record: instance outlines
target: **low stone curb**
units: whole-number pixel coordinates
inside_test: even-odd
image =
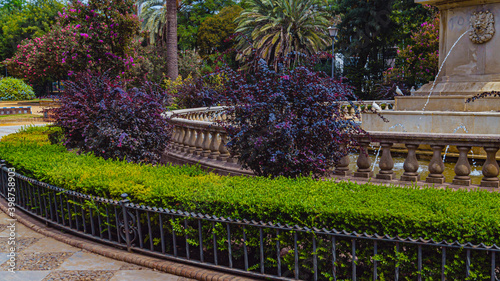
[[[78,248],[113,259],[130,263],[175,275],[187,278],[191,278],[201,281],[250,281],[261,280],[223,273],[216,271],[175,262],[159,259],[125,251],[101,244],[68,234],[63,233],[38,221],[20,209],[16,209],[16,220],[31,229],[43,235],[65,243]],[[6,201],[2,199],[0,202],[0,208],[3,212],[8,213]]]

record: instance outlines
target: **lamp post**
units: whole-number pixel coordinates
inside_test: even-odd
[[[337,38],[338,29],[336,25],[334,23],[332,26],[328,28],[329,34],[332,39],[332,74],[332,78],[334,78],[335,66],[335,58],[334,45],[335,41]]]

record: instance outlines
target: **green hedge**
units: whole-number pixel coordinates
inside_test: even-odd
[[[109,161],[90,154],[82,155],[68,151],[62,145],[51,145],[48,140],[48,134],[59,130],[36,127],[31,127],[22,132],[4,137],[0,143],[0,158],[7,160],[18,172],[58,186],[89,194],[118,199],[123,192],[130,194],[132,202],[228,217],[236,219],[242,218],[318,227],[334,228],[341,230],[427,238],[442,240],[491,244],[500,244],[500,194],[481,191],[456,191],[428,188],[422,189],[378,186],[371,184],[360,185],[350,182],[317,181],[307,178],[292,179],[280,178],[275,179],[251,177],[225,177],[207,173],[196,167],[157,166],[132,164],[125,161]],[[397,254],[394,244],[378,241],[379,254],[374,257],[372,241],[358,239],[356,251],[358,258],[357,268],[359,280],[371,280],[372,260],[378,260],[379,280],[394,280],[394,267],[400,266],[401,280],[416,280],[417,245],[404,244]],[[449,280],[489,280],[490,261],[488,251],[476,251],[471,253],[471,277],[465,278],[465,252],[461,249],[447,249],[446,275]],[[277,237],[274,229],[264,229],[266,268],[276,268],[276,250],[277,240],[283,252],[282,264],[291,275],[294,269],[293,236],[291,232],[282,233]],[[331,241],[329,237],[317,235],[316,240],[320,280],[332,280]],[[302,233],[298,237],[301,280],[311,280],[313,251],[312,246],[312,235]],[[439,247],[424,247],[422,251],[423,261],[423,280],[439,280],[440,273],[441,251]],[[347,238],[337,237],[337,266],[339,277],[348,278],[352,268],[350,259],[351,241]],[[248,240],[250,266],[258,269],[259,255],[258,229],[249,227],[244,230],[252,238]],[[191,225],[184,229],[180,218],[164,223],[164,229],[174,229],[181,240],[185,234],[196,238],[197,220],[190,221]],[[217,233],[219,251],[228,250],[224,224],[204,224],[202,232]],[[152,215],[153,238],[144,233],[144,244],[151,238],[159,252],[159,223]],[[234,240],[235,245],[232,250],[236,261],[242,263],[243,248]],[[211,250],[212,239],[209,235],[204,238],[203,244],[208,254]],[[241,237],[243,229],[234,226],[232,230],[233,237]],[[188,239],[190,245],[197,247],[196,239]],[[87,215],[86,222],[94,219]],[[143,213],[141,220],[146,223]]]
[[[0,101],[8,101],[27,100],[34,99],[35,95],[32,87],[28,85],[24,82],[22,80],[10,77],[0,79]]]
[[[275,179],[252,177],[228,177],[207,173],[196,167],[188,167],[139,165],[120,161],[103,160],[90,154],[82,155],[67,151],[62,145],[51,145],[48,141],[46,127],[37,127],[4,137],[0,143],[0,157],[23,173],[54,185],[84,193],[117,199],[123,191],[129,194],[133,202],[225,216],[319,227],[335,228],[341,230],[415,237],[432,238],[437,241],[442,240],[491,244],[500,245],[500,194],[483,191],[457,191],[428,188],[421,189],[413,188],[387,187],[370,184],[361,185],[350,182],[317,181],[307,178],[292,179],[282,178]]]

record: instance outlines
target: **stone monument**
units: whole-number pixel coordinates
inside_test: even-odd
[[[462,127],[467,133],[476,134],[500,134],[500,98],[491,97],[480,99],[472,103],[465,103],[466,99],[476,94],[492,91],[500,91],[500,0],[415,0],[416,3],[437,6],[441,12],[439,43],[440,64],[441,70],[436,81],[432,81],[418,89],[413,96],[396,97],[394,111],[383,111],[382,113],[390,122],[385,124],[378,116],[371,114],[363,114],[362,119],[364,129],[370,131],[396,131],[390,128],[397,124],[407,132],[452,133],[457,128]]]

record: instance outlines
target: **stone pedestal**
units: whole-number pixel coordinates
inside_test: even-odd
[[[498,49],[500,45],[500,0],[415,0],[415,3],[437,6],[440,11],[440,32],[439,65],[443,66],[432,92],[433,96],[465,95],[469,96],[487,91],[500,90],[500,56],[498,56]],[[414,95],[421,96],[427,96],[432,88],[432,81],[418,90]],[[477,22],[489,23],[491,18],[484,15],[488,13],[492,15],[494,22],[489,29],[473,23]],[[473,34],[480,34],[485,40],[477,42]]]

